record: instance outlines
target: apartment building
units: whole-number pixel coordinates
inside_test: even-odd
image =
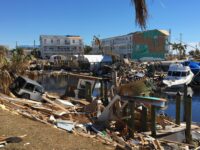
[[[160,59],[164,59],[166,53],[168,52],[169,48],[168,39],[169,41],[169,32],[165,30],[160,30],[154,29],[156,30],[151,30],[136,32],[120,36],[117,36],[109,38],[101,39],[100,42],[101,45],[102,51],[101,49],[100,51],[99,46],[95,41],[92,42],[93,52],[94,54],[98,54],[103,52],[102,49],[104,54],[108,54],[117,55],[121,57],[122,58],[127,57],[125,58],[139,59],[148,57],[153,59],[156,58]]]
[[[99,40],[101,41],[101,45],[102,49],[104,54],[108,54],[117,55],[123,58],[123,57],[130,58],[132,53],[133,45],[133,33],[130,33],[130,34],[118,36],[113,37]],[[100,54],[103,52],[100,50],[99,49],[99,45],[96,44],[94,40],[92,43],[92,49],[93,47],[92,53],[95,54]]]
[[[40,38],[40,46],[41,54],[43,58],[48,58],[53,55],[65,55],[63,56],[76,55],[83,54],[84,52],[84,47],[83,40],[80,36],[68,35],[63,36],[61,35],[41,35]]]

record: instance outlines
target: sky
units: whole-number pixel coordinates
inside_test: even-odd
[[[7,45],[11,48],[15,47],[17,41],[18,45],[33,45],[34,39],[39,46],[39,36],[44,34],[51,35],[80,35],[84,40],[85,44],[91,44],[94,35],[104,38],[126,34],[137,31],[142,31],[135,23],[135,12],[130,0],[1,0],[0,19],[0,44]],[[171,29],[171,40],[172,42],[180,40],[180,33],[183,35],[181,40],[194,46],[200,42],[200,0],[146,0],[147,2],[149,13],[149,17],[147,23],[147,30],[156,29],[163,29],[167,30]]]

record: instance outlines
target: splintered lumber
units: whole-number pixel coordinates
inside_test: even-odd
[[[87,102],[85,99],[81,99],[77,100],[73,98],[70,98],[70,101],[76,102],[81,104],[84,105],[89,105],[90,103],[91,102]]]
[[[42,97],[44,100],[59,108],[64,111],[65,111],[69,113],[69,111],[65,108],[62,106],[58,104],[46,97],[45,93]]]
[[[163,148],[158,140],[154,140],[154,142],[157,146],[157,149],[160,150],[164,150],[164,148]]]
[[[41,104],[41,102],[31,101],[33,100],[27,100],[19,98],[13,98],[1,93],[0,94],[0,98],[3,100],[11,101],[25,104]]]
[[[45,124],[53,126],[51,125],[53,124],[48,123],[48,122],[41,119],[33,115],[29,114],[25,112],[17,111],[18,113],[30,119],[32,119],[40,122]]]

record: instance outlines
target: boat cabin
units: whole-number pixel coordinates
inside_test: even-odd
[[[184,66],[181,64],[171,64],[168,71],[168,76],[175,77],[185,77],[189,75],[190,73],[190,68],[186,66]]]

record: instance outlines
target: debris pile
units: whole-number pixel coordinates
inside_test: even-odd
[[[43,95],[44,102],[39,102],[23,99],[16,98],[12,98],[2,94],[0,94],[0,103],[1,107],[10,111],[15,112],[29,118],[43,123],[52,126],[62,129],[77,135],[94,139],[108,145],[125,149],[162,149],[166,146],[170,147],[170,143],[162,140],[158,140],[150,136],[151,135],[147,132],[142,133],[134,132],[134,137],[129,136],[132,129],[127,125],[126,120],[130,116],[120,116],[124,118],[119,118],[122,110],[122,108],[126,106],[126,102],[121,103],[118,109],[119,100],[117,96],[115,96],[108,106],[104,107],[100,101],[96,100],[90,103],[82,99],[66,98],[67,100],[60,99],[59,97],[52,96],[47,93]],[[162,122],[162,127],[165,127],[174,124],[169,121],[162,121],[162,117],[158,122]],[[183,147],[186,146],[182,144]]]

